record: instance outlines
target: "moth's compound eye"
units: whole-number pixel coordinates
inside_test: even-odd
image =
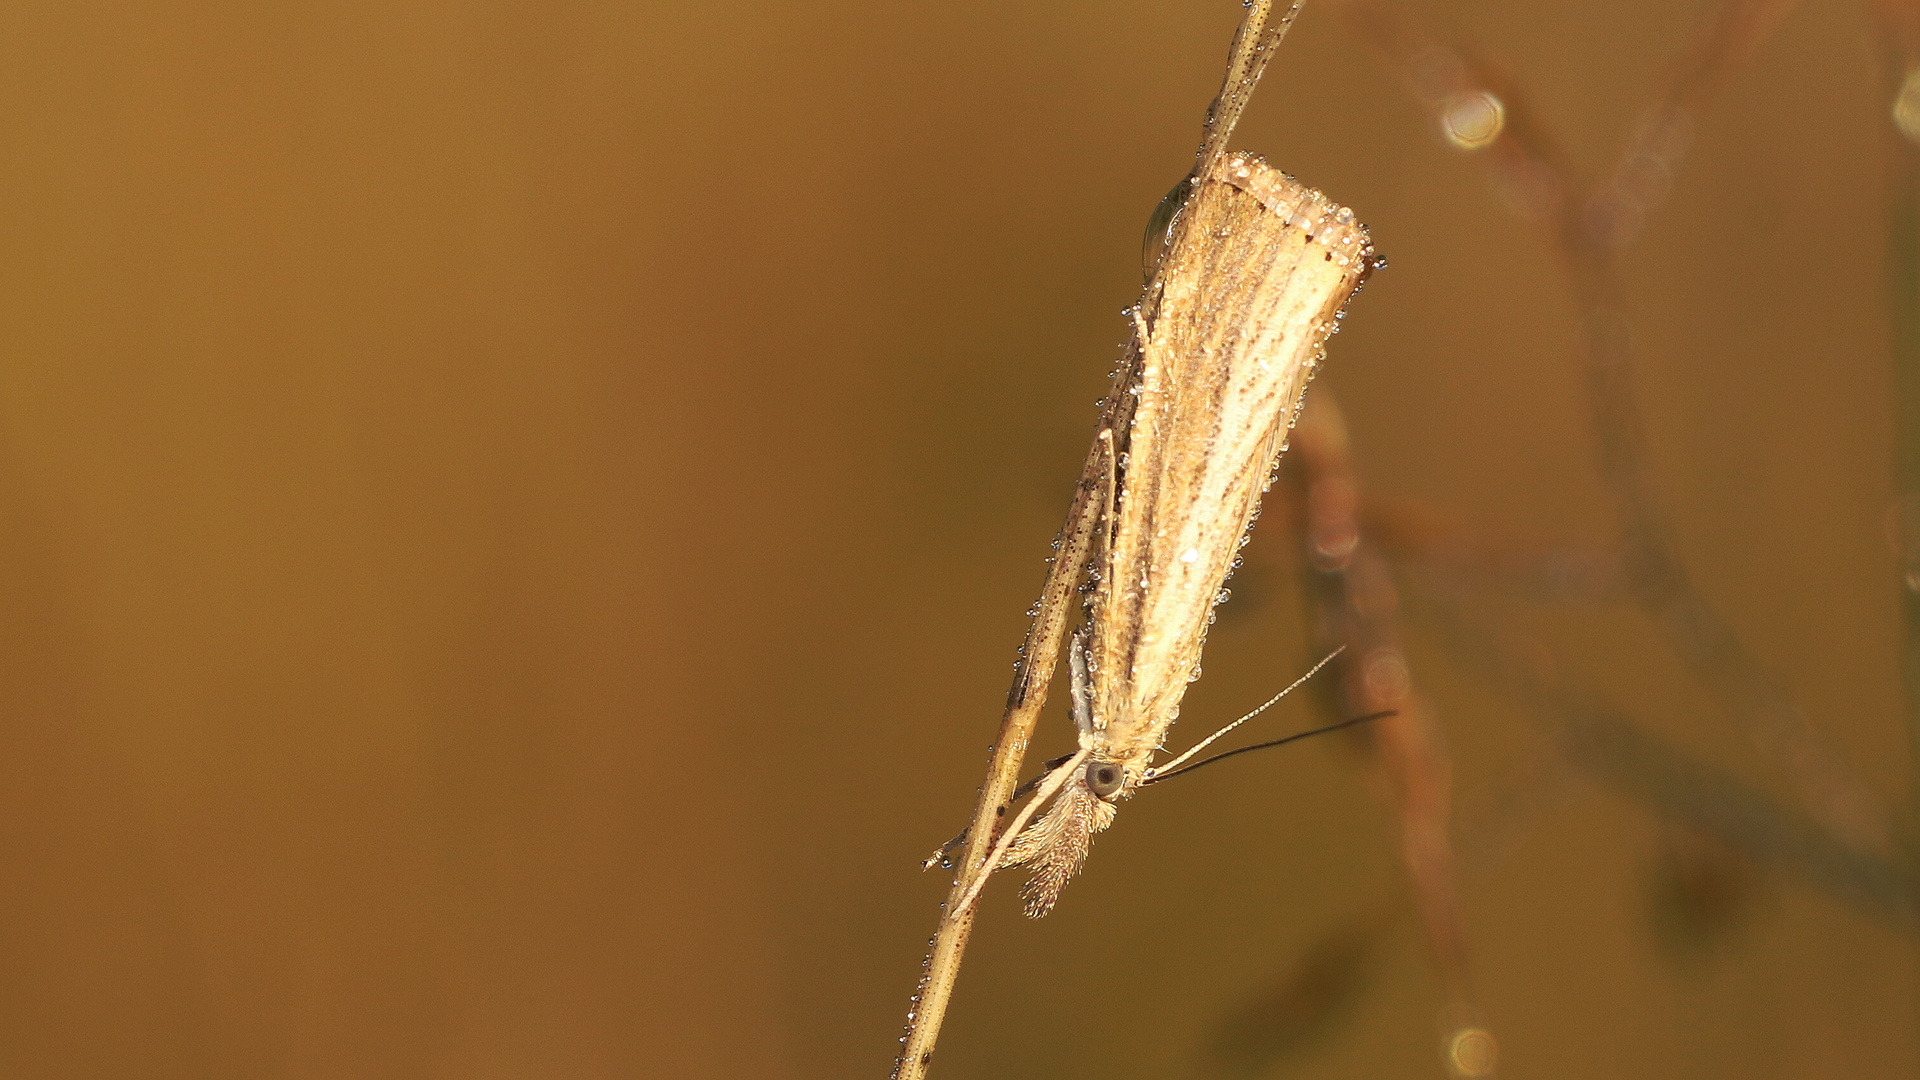
[[[1122,786],[1124,775],[1122,768],[1118,764],[1095,761],[1088,765],[1085,776],[1085,782],[1094,795],[1104,799],[1114,795]]]

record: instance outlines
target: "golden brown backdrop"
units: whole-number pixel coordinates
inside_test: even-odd
[[[1186,167],[1240,7],[1226,0],[1029,3],[15,3],[0,10],[0,1073],[9,1077],[881,1077],[946,879],[914,867],[967,817],[1025,620],[1135,294],[1146,214]],[[1695,583],[1890,813],[1905,813],[1910,764],[1901,718],[1899,566],[1886,541],[1894,441],[1881,205],[1891,94],[1863,8],[1799,4],[1703,109],[1670,195],[1623,257],[1653,479]],[[956,1077],[1439,1076],[1442,991],[1405,909],[1391,791],[1361,741],[1335,739],[1229,765],[1132,803],[1050,919],[1021,920],[1009,881],[990,888],[935,1073]],[[1920,1067],[1913,917],[1670,821],[1648,797],[1560,763],[1542,727],[1463,665],[1408,600],[1409,665],[1445,730],[1461,804],[1500,795],[1459,882],[1478,1005],[1509,1077],[1892,1077]],[[1339,398],[1366,487],[1520,548],[1604,549],[1616,531],[1594,464],[1570,291],[1550,243],[1504,203],[1482,156],[1451,149],[1356,24],[1311,3],[1234,140],[1356,208],[1391,263],[1356,301],[1315,392]],[[1396,9],[1506,70],[1582,178],[1602,175],[1712,6],[1408,0]],[[1493,591],[1486,611],[1650,730],[1785,806],[1791,769],[1729,722],[1630,603]],[[1263,699],[1312,659],[1285,523],[1258,537],[1175,738]],[[1275,735],[1316,721],[1299,702],[1258,722]]]

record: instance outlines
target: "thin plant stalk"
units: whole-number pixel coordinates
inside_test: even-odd
[[[996,841],[996,828],[1007,815],[1027,748],[1048,693],[1075,598],[1086,571],[1093,535],[1104,509],[1100,485],[1103,446],[1097,438],[1072,500],[1025,643],[1007,706],[953,882],[909,1008],[907,1028],[892,1075],[895,1080],[921,1080],[926,1075],[970,935],[979,895],[975,880],[993,870],[986,863]],[[1304,2],[1290,3],[1280,18],[1267,25],[1274,0],[1252,0],[1233,44],[1222,90],[1210,107],[1189,188],[1206,176],[1222,153],[1255,84]],[[1125,353],[1103,407],[1098,431],[1119,429],[1129,420],[1134,401],[1120,389],[1131,384],[1142,356],[1143,343],[1136,334]],[[1161,288],[1157,266],[1141,300],[1142,310],[1151,310]],[[1173,250],[1184,222],[1176,215],[1165,250]]]

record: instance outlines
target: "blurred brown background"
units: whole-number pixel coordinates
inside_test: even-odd
[[[1136,292],[1145,217],[1187,165],[1241,7],[1227,0],[965,4],[403,3],[5,5],[0,24],[0,1074],[9,1077],[882,1077],[946,879],[916,862],[968,816],[1020,636]],[[1890,100],[1868,17],[1853,5],[1800,4],[1709,103],[1667,200],[1623,258],[1653,478],[1694,581],[1890,813],[1905,813],[1910,764],[1900,718],[1898,563],[1886,540],[1894,436],[1881,207]],[[1331,739],[1222,767],[1129,804],[1050,919],[1020,919],[1011,881],[991,887],[934,1072],[941,1077],[1440,1076],[1441,991],[1405,910],[1390,797],[1362,741]],[[1558,765],[1539,726],[1453,659],[1408,603],[1409,662],[1446,733],[1462,806],[1522,778],[1492,854],[1462,867],[1460,891],[1480,1006],[1508,1077],[1883,1077],[1920,1069],[1913,921],[1670,824],[1645,798]],[[1340,400],[1365,486],[1512,543],[1604,548],[1615,529],[1595,471],[1566,276],[1538,228],[1511,214],[1477,156],[1451,148],[1353,26],[1310,3],[1234,140],[1357,209],[1391,263],[1355,302],[1316,391]],[[1602,174],[1710,5],[1407,0],[1399,9],[1502,66],[1585,179]],[[1728,723],[1631,604],[1518,596],[1491,609],[1648,728],[1785,804],[1782,765]],[[1259,702],[1313,659],[1290,539],[1278,526],[1256,538],[1174,742]],[[1317,721],[1296,702],[1255,724],[1267,738]]]

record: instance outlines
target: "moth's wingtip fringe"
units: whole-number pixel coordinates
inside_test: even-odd
[[[1338,258],[1345,266],[1349,259],[1358,264],[1359,272],[1366,273],[1375,262],[1369,230],[1357,220],[1353,211],[1316,189],[1304,185],[1290,175],[1269,165],[1260,155],[1242,151],[1223,156],[1215,166],[1212,179],[1249,194],[1263,206],[1309,234],[1308,238],[1329,248],[1329,258]]]
[[[1023,912],[1028,919],[1039,919],[1050,913],[1064,887],[1065,879],[1049,877],[1044,880],[1037,872],[1022,888]]]
[[[1029,918],[1040,918],[1051,912],[1066,884],[1079,870],[1084,863],[1089,839],[1082,839],[1078,854],[1070,860],[1048,859],[1037,865],[1021,889],[1024,915]]]

